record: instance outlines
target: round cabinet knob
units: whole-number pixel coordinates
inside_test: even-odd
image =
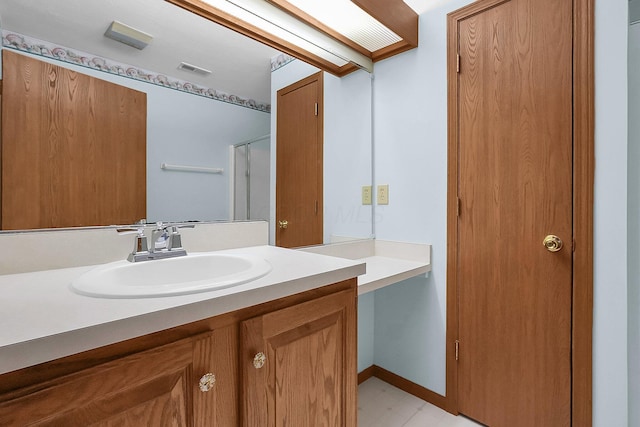
[[[288,221],[287,220],[283,220],[278,222],[280,230],[281,229],[287,229],[288,225]]]
[[[200,378],[199,383],[199,389],[203,392],[207,392],[212,389],[216,381],[215,376],[215,375],[211,373],[207,373]]]
[[[262,352],[258,352],[255,356],[253,360],[253,364],[256,369],[260,369],[264,366],[266,361],[266,357],[264,353]]]
[[[563,246],[563,242],[562,241],[558,236],[552,235],[547,235],[543,241],[543,244],[548,251],[553,252],[557,252],[561,250]]]

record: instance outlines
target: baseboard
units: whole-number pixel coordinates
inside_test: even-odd
[[[448,412],[447,398],[424,387],[410,381],[402,377],[376,365],[372,365],[358,374],[358,382],[359,384],[372,377],[376,377],[406,392],[419,398]]]
[[[375,366],[376,365],[373,365],[363,370],[362,372],[358,373],[358,384],[360,384],[372,377],[374,376]]]

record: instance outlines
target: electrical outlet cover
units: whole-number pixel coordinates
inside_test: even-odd
[[[363,186],[362,189],[362,205],[371,205],[372,203],[372,187],[370,186]]]
[[[377,201],[378,205],[388,205],[389,203],[389,186],[387,185],[379,185],[377,188]]]

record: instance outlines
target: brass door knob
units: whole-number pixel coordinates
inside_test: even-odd
[[[255,356],[253,360],[253,364],[256,369],[260,369],[264,366],[266,361],[266,357],[264,353],[262,352],[258,352]]]
[[[212,389],[212,388],[216,381],[215,376],[215,375],[211,373],[206,374],[200,378],[199,383],[199,389],[203,392],[207,392]]]
[[[282,220],[278,222],[280,230],[281,229],[287,229],[288,225],[288,221],[286,220]]]
[[[547,235],[543,241],[543,244],[548,251],[553,252],[557,252],[561,250],[563,246],[563,242],[562,241],[558,236],[554,235]]]

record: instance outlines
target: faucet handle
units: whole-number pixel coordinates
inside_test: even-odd
[[[115,230],[120,234],[137,234],[134,241],[134,246],[132,251],[129,255],[127,259],[131,262],[138,261],[141,254],[148,254],[148,241],[144,233],[144,228],[142,227],[137,228],[127,227],[120,227]]]
[[[179,233],[178,228],[182,228],[177,225],[173,225],[169,227],[168,233],[167,248],[169,251],[173,250],[182,249],[181,234]]]
[[[171,229],[173,232],[177,232],[177,229],[186,228],[193,228],[196,226],[192,223],[178,222],[167,222],[165,223],[161,222],[157,222],[156,225],[158,230],[162,229],[167,230]]]
[[[138,234],[143,233],[144,231],[142,227],[141,227],[122,226],[124,227],[117,227],[116,230],[118,234],[125,235],[137,233]]]
[[[148,240],[144,233],[144,229],[140,228],[136,237],[134,243],[134,248],[132,254],[136,255],[135,254],[148,252]]]

